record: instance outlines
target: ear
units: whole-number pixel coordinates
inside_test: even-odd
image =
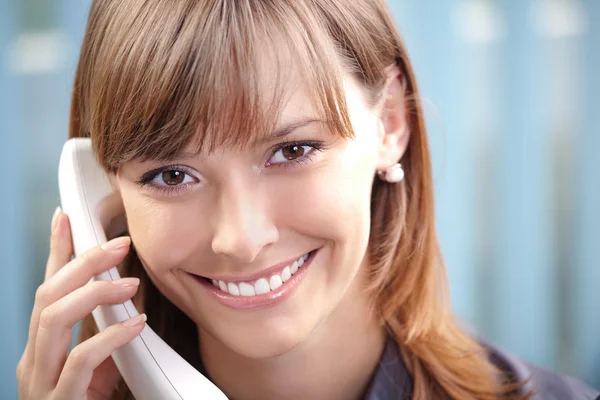
[[[379,126],[380,144],[377,170],[383,171],[400,161],[404,154],[408,146],[410,132],[407,115],[406,102],[405,100],[406,90],[405,80],[401,73],[400,68],[395,65],[387,68],[387,80],[379,107]]]

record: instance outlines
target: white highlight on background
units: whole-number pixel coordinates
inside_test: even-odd
[[[539,0],[534,3],[534,27],[539,35],[552,38],[563,38],[583,36],[586,32],[588,27],[588,17],[586,12],[582,5],[577,1],[561,0]]]
[[[502,41],[507,36],[507,30],[506,23],[496,4],[488,1],[470,1],[459,3],[451,17],[454,28],[458,35],[464,42],[476,45],[488,45]]]
[[[66,35],[60,31],[46,31],[42,32],[28,32],[20,34],[9,47],[6,56],[7,69],[11,74],[18,75],[30,75],[49,74],[59,72],[65,67],[68,53],[68,41]]]

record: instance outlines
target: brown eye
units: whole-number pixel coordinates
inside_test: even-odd
[[[161,175],[163,182],[170,186],[174,186],[183,183],[186,174],[184,172],[176,170],[166,170],[168,171],[163,171]]]
[[[283,157],[284,157],[288,160],[293,160],[295,159],[303,156],[305,152],[304,147],[306,146],[294,145],[289,145],[287,146],[286,146],[281,149]]]
[[[267,163],[267,166],[272,166],[276,165],[285,166],[302,162],[307,161],[314,155],[315,151],[318,151],[322,149],[322,143],[311,141],[312,142],[289,143],[285,143],[279,146],[273,154],[271,158]]]

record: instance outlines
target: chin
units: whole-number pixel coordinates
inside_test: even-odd
[[[297,326],[286,328],[284,324],[279,323],[277,327],[270,329],[266,327],[272,324],[264,324],[254,327],[243,327],[233,334],[230,332],[225,334],[215,335],[226,347],[238,354],[251,359],[263,359],[277,357],[283,355],[292,351],[309,337],[310,330],[301,328]]]

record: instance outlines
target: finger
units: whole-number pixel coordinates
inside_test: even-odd
[[[52,227],[53,227],[50,239],[50,251],[46,269],[45,280],[47,280],[57,272],[61,268],[70,262],[73,252],[73,248],[70,225],[68,216],[58,209],[57,210],[58,212],[53,219]]]
[[[68,222],[68,217],[62,211],[60,207],[57,207],[53,215],[51,224],[50,250],[46,268],[44,281],[48,280],[55,272],[70,261],[73,253],[73,248],[72,244],[70,226]],[[29,368],[33,366],[33,357],[34,351],[30,349],[35,347],[31,339],[33,338],[32,333],[37,330],[35,314],[35,308],[30,319],[29,338],[21,361],[24,369]]]
[[[101,246],[98,246],[87,251],[74,259],[58,271],[39,287],[36,293],[36,297],[30,323],[29,336],[28,342],[35,343],[39,322],[39,317],[42,310],[64,296],[89,282],[92,277],[113,267],[123,260],[129,249],[130,241],[130,237],[122,237],[112,240]]]
[[[136,278],[125,278],[114,282],[106,281],[97,281],[79,288],[60,299],[43,310],[40,316],[39,329],[36,340],[35,357],[35,370],[36,382],[43,386],[54,387],[62,370],[65,356],[71,343],[72,329],[74,325],[88,315],[99,305],[121,303],[129,299],[136,293],[140,280]]]
[[[57,384],[55,393],[57,398],[80,398],[85,396],[93,378],[94,370],[117,349],[128,343],[136,337],[141,332],[145,325],[146,315],[142,314],[124,322],[113,325],[75,347],[68,357],[65,366]],[[126,325],[137,322],[137,324],[131,326]],[[100,391],[98,387],[94,389]]]

